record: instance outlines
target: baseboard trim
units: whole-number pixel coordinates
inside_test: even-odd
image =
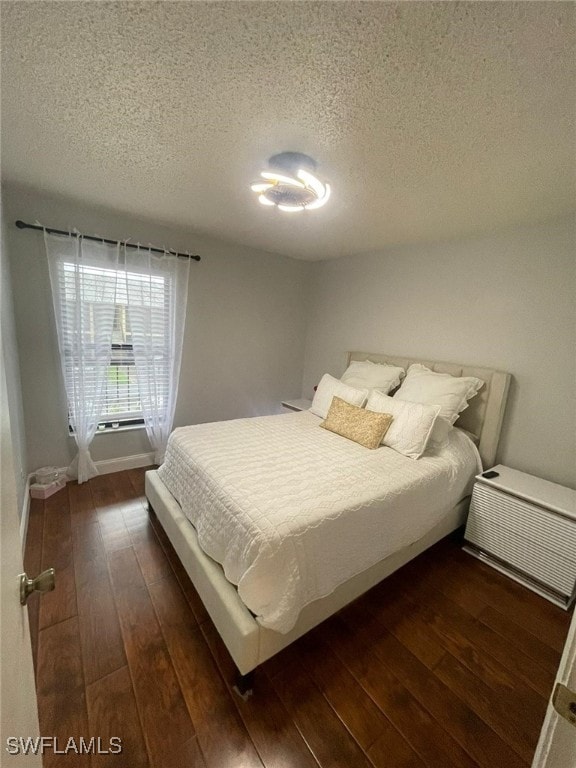
[[[139,468],[154,465],[154,451],[148,453],[138,454],[112,459],[97,461],[95,462],[100,474],[107,474],[125,470]]]
[[[154,451],[148,453],[136,454],[112,459],[102,460],[94,462],[100,474],[107,474],[121,471],[131,469],[154,465]],[[68,467],[62,467],[58,469],[59,473],[66,475]]]

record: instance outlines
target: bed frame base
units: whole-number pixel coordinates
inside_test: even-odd
[[[295,627],[286,635],[262,627],[239,598],[235,586],[226,579],[222,567],[205,554],[198,543],[195,529],[184,515],[179,505],[160,479],[156,470],[146,472],[145,483],[146,495],[150,506],[163,527],[229,652],[240,674],[238,692],[244,696],[251,687],[251,679],[244,679],[252,670],[361,595],[464,523],[469,503],[469,496],[463,499],[443,516],[440,522],[425,535],[339,586],[333,593],[306,606],[302,611]]]

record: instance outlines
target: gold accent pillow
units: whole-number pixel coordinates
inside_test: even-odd
[[[354,441],[370,449],[378,448],[393,419],[392,414],[372,412],[351,404],[334,395],[325,421],[320,424],[321,427]]]

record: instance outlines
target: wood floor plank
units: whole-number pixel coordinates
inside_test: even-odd
[[[170,576],[148,587],[195,729],[206,764],[210,768],[232,768],[238,765],[248,768],[262,768],[262,763],[244,725],[241,720],[184,596],[175,578]]]
[[[79,484],[75,481],[71,481],[67,485],[68,499],[70,511],[72,529],[83,525],[96,523],[98,519],[97,511],[93,501],[90,482]]]
[[[158,757],[152,768],[206,768],[206,764],[198,741],[198,737],[195,736],[169,753]]]
[[[136,700],[149,755],[153,764],[165,758],[166,753],[177,749],[194,736],[194,731],[160,627],[134,553],[131,547],[112,552],[108,558],[115,599],[119,614],[126,655],[133,683]]]
[[[123,640],[111,586],[106,559],[102,556],[95,559],[76,558],[75,569],[78,606],[85,681],[88,685],[126,665],[126,659]],[[86,531],[90,526],[83,526],[76,529]]]
[[[463,701],[529,765],[532,763],[540,729],[544,721],[547,706],[547,702],[542,700],[538,707],[524,708],[525,697],[519,692],[515,703],[509,696],[506,700],[495,698],[494,691],[469,673],[467,669],[448,653],[436,667],[435,674],[445,685]]]
[[[358,744],[341,724],[339,718],[314,684],[304,669],[296,664],[292,664],[274,677],[273,686],[319,764],[323,768],[344,768],[349,765],[358,768],[369,768],[370,762]]]
[[[89,732],[79,633],[78,618],[73,617],[41,630],[39,634],[37,690],[40,727],[40,733],[58,738],[59,749],[64,749],[71,736],[78,745],[81,737],[88,738]],[[60,755],[50,750],[44,754],[43,761],[44,768],[58,768],[72,764],[81,768],[88,767],[90,763],[90,756],[73,754],[72,761],[70,755]]]
[[[122,499],[118,500],[115,475],[99,475],[90,480],[91,493],[100,525],[103,542],[108,553],[131,546],[132,542],[122,514]]]
[[[279,768],[319,768],[317,763],[291,718],[275,692],[268,678],[261,669],[255,673],[254,694],[246,700],[241,699],[232,689],[236,673],[235,665],[211,621],[201,624],[201,631],[208,645],[248,732],[265,766]]]
[[[388,737],[384,735],[368,748],[366,753],[371,763],[377,768],[408,768],[421,768],[426,765],[416,754],[412,749],[404,756],[396,750],[392,760]]]
[[[559,652],[563,649],[570,621],[570,614],[511,579],[505,577],[486,564],[458,549],[453,552],[452,566],[454,577],[466,580],[472,590],[476,591],[486,603],[503,612],[512,620]]]
[[[135,552],[146,584],[151,584],[171,574],[172,570],[165,552],[160,544],[152,525],[149,523],[146,527],[142,526],[131,530],[130,534]]]
[[[552,690],[555,674],[530,658],[523,651],[510,645],[506,639],[482,622],[470,616],[449,600],[426,586],[421,588],[418,609],[424,617],[424,622],[430,625],[443,641],[450,644],[450,650],[470,664],[484,664],[485,669],[490,669],[497,676],[500,668],[503,678],[505,669],[547,700]],[[416,606],[418,596],[412,586],[407,586],[402,589],[400,594],[408,599],[413,598]],[[481,658],[474,654],[474,647],[482,653]],[[490,663],[491,658],[497,661],[499,665]],[[425,600],[421,599],[422,591],[425,595]],[[458,653],[458,648],[465,649]]]
[[[91,491],[90,482],[79,484],[75,482],[68,484],[68,498],[70,513],[74,555],[75,561],[96,559],[105,556],[105,551],[98,516],[98,512],[94,504]]]
[[[411,653],[409,633],[402,635],[407,644],[388,631],[382,632],[383,626],[379,610],[371,616],[351,606],[349,610],[342,612],[341,619],[348,622],[360,637],[364,636],[377,656],[408,689],[411,693],[444,727],[448,732],[470,755],[481,766],[492,767],[497,754],[507,758],[509,766],[520,766],[522,761],[516,758],[508,744],[503,742],[466,703],[453,694],[452,690],[437,679],[435,669],[448,654],[444,653],[433,669],[427,666],[426,658],[419,659],[420,648],[418,642]],[[413,609],[417,607],[408,603],[409,609],[404,611],[407,618],[405,626],[415,625]],[[482,681],[469,674],[469,683],[473,689],[484,686]]]
[[[390,629],[400,641],[408,645],[418,658],[431,669],[445,655],[445,648],[427,625],[413,620],[413,612],[406,610],[406,595],[401,590],[404,582],[399,580],[394,588],[385,591],[374,600],[371,596],[365,601],[356,601],[343,612],[343,616],[350,615],[354,617],[356,621],[369,620],[369,616],[377,616],[385,628]],[[377,633],[377,625],[372,624],[372,631]]]
[[[390,765],[399,766],[424,766],[423,762],[394,727],[329,647],[319,639],[318,633],[311,632],[298,642],[298,652],[303,666],[353,737],[363,749],[375,766],[385,768]],[[379,746],[372,749],[378,741]]]
[[[77,614],[73,553],[68,495],[65,488],[48,498],[44,503],[44,521],[42,555],[42,570],[53,567],[56,573],[56,589],[42,595],[39,612],[39,625],[41,629],[67,619]]]
[[[457,606],[444,596],[426,591],[424,600],[417,601],[417,595],[411,591],[400,589],[397,598],[401,600],[402,616],[394,616],[379,604],[372,616],[411,651],[419,660],[435,671],[437,664],[429,665],[418,644],[413,639],[419,633],[410,629],[420,627],[420,632],[427,631],[442,644],[444,648],[464,665],[473,675],[471,685],[490,686],[494,700],[506,706],[510,725],[529,732],[541,719],[542,706],[546,699],[534,695],[523,679],[516,674],[515,670],[497,660],[488,651],[492,648],[482,639],[479,644],[475,644],[478,621]],[[379,630],[371,629],[376,637]],[[358,622],[366,617],[357,616]],[[539,667],[533,661],[534,669]],[[499,637],[496,642],[501,645]]]
[[[138,500],[136,503],[128,504],[125,501],[122,506],[122,512],[126,526],[131,535],[139,532],[142,530],[147,530],[151,525],[150,515],[146,507]]]
[[[409,563],[396,574],[399,578],[398,583],[416,583],[432,587],[448,597],[455,603],[471,615],[476,617],[485,609],[487,604],[475,590],[471,589],[466,579],[455,579],[452,569],[453,553],[455,549],[460,549],[460,542],[443,540]]]
[[[134,488],[129,476],[129,470],[125,471],[114,473],[110,482],[114,496],[114,510],[119,510],[121,514],[127,529],[131,534],[149,526],[147,510],[147,505],[145,497],[135,495]]]
[[[298,641],[294,644],[292,644],[264,662],[260,667],[266,674],[269,679],[271,679],[294,661],[294,654],[298,652],[299,646]]]
[[[121,762],[132,768],[148,768],[150,765],[147,754],[128,667],[124,666],[86,687],[89,726],[91,734],[99,737],[109,750],[112,737],[121,740],[121,753],[93,754],[91,760],[91,768],[116,768]],[[112,742],[114,747],[117,742]]]
[[[514,622],[505,614],[491,606],[486,606],[479,615],[478,620],[500,635],[511,645],[555,675],[559,665],[561,654],[542,641],[533,634]]]
[[[145,497],[145,473],[149,470],[155,468],[153,464],[152,466],[127,470],[127,474],[133,486],[136,497],[143,498]]]
[[[463,700],[515,749],[517,744],[532,744],[541,727],[547,700],[537,695],[519,678],[487,653],[484,653],[473,645],[473,631],[469,631],[468,623],[477,621],[465,613],[453,615],[454,609],[461,611],[446,598],[435,611],[426,600],[420,606],[405,596],[406,614],[409,618],[405,625],[421,625],[437,636],[449,652],[430,669],[458,696]],[[427,663],[419,655],[419,647],[411,645],[409,633],[399,637],[393,622],[387,624],[389,618],[386,613],[376,612],[375,620],[388,626],[390,633],[422,662]],[[475,699],[492,702],[492,717],[485,717],[485,709],[474,708]],[[472,696],[460,694],[465,684]],[[494,718],[502,724],[502,728],[493,726]],[[441,674],[437,671],[446,668],[452,675],[445,672]],[[383,636],[376,631],[379,639]]]
[[[337,616],[317,628],[320,634],[363,687],[428,768],[477,768],[477,764],[463,748],[451,737],[437,720],[432,716],[373,652],[370,647],[363,644],[357,633],[353,631]]]
[[[98,475],[92,478],[89,482],[91,492],[94,506],[97,510],[104,509],[108,509],[114,506],[116,502],[115,481],[115,475],[119,473],[114,473],[110,475],[106,474]]]
[[[520,648],[511,646],[503,636],[475,617],[437,589],[433,579],[428,579],[427,574],[420,574],[418,579],[398,579],[399,574],[394,574],[390,582],[391,589],[376,603],[380,617],[387,626],[401,641],[405,640],[420,659],[411,639],[410,624],[420,624],[422,630],[432,630],[432,634],[451,652],[466,664],[481,667],[476,670],[480,677],[491,673],[494,680],[499,680],[512,688],[518,679],[547,699],[552,687],[555,673],[524,653]],[[411,606],[411,612],[403,611],[403,606],[407,601]],[[386,601],[392,603],[392,611],[385,611]],[[512,674],[505,683],[506,669]],[[467,555],[456,549],[455,556]],[[511,581],[499,574],[497,575],[506,582]],[[404,638],[399,636],[399,630],[404,630]],[[392,615],[395,610],[396,620]],[[427,560],[431,557],[426,553]],[[414,620],[420,617],[420,622]]]
[[[173,572],[190,606],[198,624],[202,624],[205,621],[209,620],[209,615],[189,577],[165,532],[160,523],[153,514],[150,519],[152,525]]]
[[[135,492],[134,485],[131,480],[131,476],[132,470],[124,470],[113,474],[113,486],[116,499],[119,502],[128,502],[135,507],[144,507],[144,492]]]
[[[104,545],[101,533],[101,527],[97,520],[92,522],[81,524],[77,524],[72,527],[73,550],[76,563],[78,560],[92,560],[104,557],[105,553]]]
[[[35,578],[42,570],[42,549],[44,518],[44,501],[37,499],[30,499],[29,517],[24,560],[24,569],[29,578]],[[40,595],[30,596],[27,604],[33,660],[35,674],[37,670],[38,640],[40,605]]]
[[[390,634],[386,633],[378,638],[374,647],[375,653],[388,667],[398,679],[403,681],[410,691],[445,728],[450,734],[470,755],[481,767],[490,768],[500,763],[510,768],[522,768],[523,761],[507,742],[500,738],[473,709],[457,696],[453,695],[451,690],[436,674],[431,672],[408,651]],[[468,675],[468,684],[474,686],[474,695],[479,688],[478,681],[474,680],[472,675]],[[448,657],[452,666],[457,666],[458,662],[448,654],[438,663],[440,667]]]
[[[124,518],[120,509],[115,507],[115,504],[108,507],[99,507],[98,514],[102,538],[106,551],[110,553],[132,546],[132,540],[125,524]]]

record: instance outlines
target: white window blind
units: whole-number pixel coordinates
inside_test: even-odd
[[[105,404],[100,423],[104,426],[111,426],[129,421],[142,420],[142,409],[135,365],[133,347],[124,305],[116,305],[114,321],[110,364],[106,379],[104,400]]]
[[[86,369],[86,360],[99,355],[96,333],[96,312],[114,312],[110,361],[104,385],[103,409],[98,421],[101,426],[114,426],[129,423],[143,423],[143,413],[138,376],[152,376],[155,383],[154,396],[157,407],[164,408],[168,397],[169,375],[168,356],[170,325],[170,281],[168,276],[143,274],[133,271],[104,269],[62,262],[59,266],[60,293],[64,300],[61,308],[63,337],[63,347],[69,378],[77,388],[91,374]],[[146,321],[147,333],[144,355],[140,354],[138,369],[135,362],[132,326]],[[72,352],[75,334],[81,335],[84,355],[84,371],[75,361]],[[77,301],[78,291],[81,291],[81,302]]]

